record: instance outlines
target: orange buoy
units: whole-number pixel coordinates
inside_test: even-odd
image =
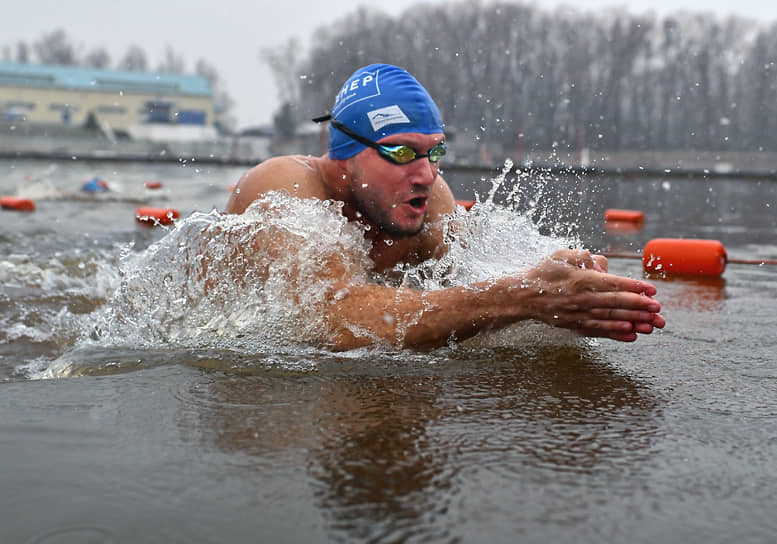
[[[624,223],[635,224],[640,224],[644,223],[645,216],[643,212],[637,210],[617,209],[609,209],[604,212],[604,218],[606,222]]]
[[[468,211],[474,206],[475,202],[474,200],[456,200],[456,204],[466,208],[464,209]]]
[[[605,221],[604,228],[607,233],[612,233],[623,234],[634,233],[642,231],[644,227],[644,223],[621,222]]]
[[[35,211],[35,204],[33,200],[25,198],[10,196],[0,197],[0,205],[3,209],[19,211],[30,212]]]
[[[604,252],[603,255],[609,258],[641,259],[645,272],[655,272],[667,275],[675,274],[682,275],[713,276],[721,276],[728,263],[736,264],[765,265],[777,265],[777,259],[754,259],[728,258],[727,253],[721,242],[717,240],[695,239],[653,239],[646,244],[642,255],[627,253]]]
[[[168,225],[180,217],[178,210],[171,208],[160,208],[146,206],[137,208],[135,215],[137,221],[143,223],[153,225]]]
[[[162,183],[159,181],[146,181],[144,184],[145,188],[150,189],[158,189],[162,188]]]
[[[718,276],[722,274],[727,264],[727,253],[722,243],[716,240],[692,239],[673,239],[666,238],[650,240],[644,248],[642,259],[644,271],[671,274]]]

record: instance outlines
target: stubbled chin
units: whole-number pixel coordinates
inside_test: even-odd
[[[425,223],[425,215],[421,215],[420,217],[411,218],[403,217],[401,221],[393,221],[391,225],[382,228],[383,231],[390,235],[398,238],[415,236],[422,231]]]

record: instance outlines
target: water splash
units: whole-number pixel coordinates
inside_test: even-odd
[[[196,213],[182,221],[165,237],[141,253],[126,253],[121,260],[122,281],[115,295],[99,316],[88,338],[101,343],[129,342],[133,345],[156,346],[163,344],[204,347],[212,347],[226,343],[231,347],[238,345],[252,350],[260,346],[320,341],[323,330],[320,308],[328,295],[329,283],[317,279],[327,276],[325,268],[335,257],[350,256],[345,265],[354,268],[359,281],[366,281],[367,246],[362,232],[341,215],[339,206],[330,202],[304,201],[277,193],[255,202],[244,214]]]
[[[242,215],[197,212],[179,222],[164,237],[141,252],[125,245],[119,260],[119,283],[107,303],[92,314],[74,347],[58,359],[45,371],[47,376],[71,375],[86,349],[158,350],[164,348],[207,350],[260,354],[296,346],[325,345],[328,329],[323,308],[333,296],[332,262],[344,268],[355,283],[373,282],[429,290],[440,289],[522,272],[553,251],[577,243],[571,238],[540,234],[529,213],[518,213],[513,209],[522,194],[511,186],[512,206],[496,204],[493,197],[504,186],[509,163],[486,197],[467,212],[460,209],[445,221],[445,237],[450,249],[442,259],[426,261],[417,266],[401,265],[385,274],[374,273],[363,228],[342,216],[340,203],[304,200],[273,193],[253,203]],[[547,334],[550,327],[525,324],[468,341],[475,345],[508,345],[535,340]],[[551,333],[554,342],[569,342],[568,330]]]

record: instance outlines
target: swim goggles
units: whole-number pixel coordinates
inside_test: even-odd
[[[422,158],[428,158],[431,163],[436,163],[447,153],[447,149],[444,143],[442,142],[429,149],[426,154],[422,154],[411,147],[406,145],[386,145],[377,143],[365,138],[351,130],[341,123],[327,115],[313,119],[313,121],[318,122],[329,120],[332,126],[336,129],[342,132],[354,140],[378,151],[379,155],[386,160],[394,164],[403,165]]]

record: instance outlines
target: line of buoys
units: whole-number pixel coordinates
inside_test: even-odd
[[[605,230],[609,232],[618,232],[622,233],[635,232],[642,230],[644,225],[645,216],[643,212],[637,210],[617,209],[609,209],[604,211]]]
[[[2,209],[27,212],[31,212],[35,210],[35,205],[34,201],[30,199],[12,196],[2,196],[0,199],[0,206]]]
[[[649,241],[645,246],[642,254],[602,252],[606,258],[617,258],[640,259],[646,272],[668,275],[688,275],[718,277],[722,275],[728,263],[763,265],[777,265],[777,260],[761,259],[730,259],[722,243],[718,240],[700,239],[658,238]],[[607,209],[604,215],[606,225],[619,225],[637,230],[644,224],[645,214],[639,210]],[[475,201],[456,200],[457,204],[468,210],[474,205]]]
[[[728,263],[761,265],[768,264],[777,265],[777,260],[755,259],[729,259],[722,243],[718,240],[698,239],[659,238],[650,240],[644,247],[642,255],[617,253],[603,253],[607,258],[629,258],[642,260],[643,269],[647,272],[672,275],[721,276]]]
[[[162,187],[162,182],[158,181],[151,180],[144,183],[144,187],[148,189],[161,189]]]
[[[153,226],[160,225],[169,225],[171,224],[180,217],[178,210],[171,208],[160,208],[148,206],[138,207],[135,213],[136,221]]]
[[[644,223],[645,217],[644,212],[636,210],[622,209],[607,209],[604,213],[604,218],[606,222],[640,224]]]

